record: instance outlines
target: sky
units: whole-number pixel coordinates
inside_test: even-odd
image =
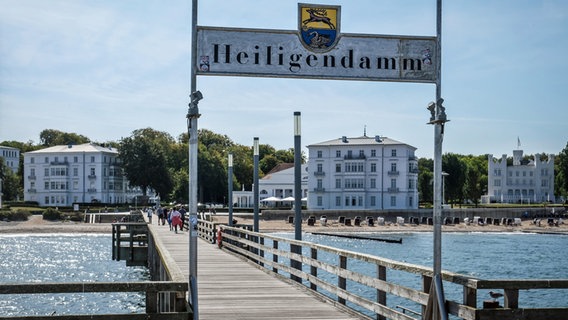
[[[96,142],[117,141],[132,134],[134,130],[148,127],[167,132],[175,138],[187,130],[186,116],[189,102],[190,80],[191,0],[130,0],[0,0],[0,141],[39,142],[39,133],[46,128],[84,135]],[[568,0],[445,0],[442,5],[442,64],[441,91],[449,121],[445,126],[443,153],[509,155],[520,146],[526,154],[545,153],[559,154],[568,144]],[[434,158],[434,127],[429,124],[428,103],[435,100],[435,85],[418,83],[198,76],[196,86],[204,96],[199,105],[200,116],[197,127],[228,136],[235,143],[252,146],[254,137],[278,149],[294,148],[293,112],[301,112],[302,147],[337,138],[382,135],[416,147],[418,157]],[[341,5],[341,33],[425,36],[436,36],[436,0],[317,0],[318,4]],[[205,26],[291,30],[298,30],[297,11],[298,1],[280,0],[200,0],[198,7],[198,25]]]

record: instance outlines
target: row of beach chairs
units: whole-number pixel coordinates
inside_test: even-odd
[[[463,223],[467,225],[492,225],[515,226],[521,226],[521,218],[498,218],[473,216],[473,218],[464,218]],[[364,225],[369,226],[383,225],[388,224],[384,217],[378,217],[366,216],[365,218],[358,216],[351,218],[343,216],[339,216],[336,221],[338,225],[353,226],[360,226]],[[418,225],[422,224],[429,225],[433,225],[433,217],[409,217],[408,220],[400,216],[396,218],[396,225],[403,225],[407,223],[413,225]],[[326,226],[329,222],[326,215],[321,215],[319,219],[312,215],[306,220],[307,226],[315,226],[318,221],[321,226]],[[446,217],[442,220],[444,225],[458,225],[463,221],[458,217]],[[294,216],[288,216],[287,221],[289,223],[294,223]]]

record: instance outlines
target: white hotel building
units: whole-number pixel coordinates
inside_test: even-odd
[[[540,154],[534,155],[534,160],[523,160],[523,150],[513,150],[513,158],[512,165],[507,164],[507,155],[502,155],[501,159],[494,158],[493,155],[488,155],[488,194],[482,197],[482,203],[498,202],[501,203],[530,203],[555,202],[554,191],[554,155],[549,153],[547,161],[540,161]]]
[[[416,148],[407,144],[385,137],[369,137],[365,136],[354,138],[342,138],[314,144],[308,146],[309,153],[308,210],[357,210],[418,209],[418,192],[417,188],[418,172],[418,162],[415,152]]]
[[[120,161],[118,157],[118,152],[115,148],[98,146],[93,144],[83,144],[79,145],[61,145],[24,153],[24,201],[36,201],[41,206],[70,206],[74,203],[83,203],[98,202],[111,204],[127,202],[133,195],[129,193],[127,180],[124,176]]]

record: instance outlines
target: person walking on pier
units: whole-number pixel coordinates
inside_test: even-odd
[[[172,230],[171,217],[171,213],[172,209],[164,208],[164,219],[167,220],[170,230],[170,231]]]
[[[175,207],[171,209],[171,215],[170,213],[171,221],[171,225],[173,225],[176,235],[178,230],[178,226],[180,227],[180,231],[182,231],[181,227],[182,225],[182,221],[180,212],[175,208]]]
[[[153,209],[150,207],[149,206],[146,210],[147,215],[149,223],[152,224]]]
[[[181,207],[179,211],[181,216],[181,223],[180,230],[183,231],[185,220],[185,218],[187,211],[185,210],[183,205],[181,205]]]
[[[162,226],[163,225],[165,224],[164,219],[164,209],[162,207],[158,207],[158,220],[159,218],[158,223],[159,226],[161,222]]]

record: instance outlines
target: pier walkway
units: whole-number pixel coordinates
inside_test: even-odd
[[[355,319],[362,319],[353,314],[345,312],[309,293],[300,287],[287,283],[272,276],[243,260],[220,249],[215,245],[198,238],[198,305],[199,319],[207,320],[230,319]],[[163,226],[158,224],[155,218],[153,224],[149,226],[153,235],[158,237],[187,279],[189,278],[189,235],[187,231],[175,233],[169,230],[168,224]]]

